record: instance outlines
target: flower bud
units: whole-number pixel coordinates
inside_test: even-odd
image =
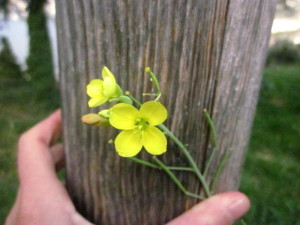
[[[104,109],[106,110],[101,110],[98,114],[99,116],[107,119],[110,117],[111,113],[109,109]]]
[[[119,101],[122,103],[124,103],[132,105],[133,103],[131,99],[127,96],[122,95],[122,96],[119,97]]]
[[[91,114],[87,114],[83,116],[82,115],[81,121],[84,123],[88,125],[97,126],[110,126],[109,120],[103,117],[98,115],[99,114],[89,113]]]

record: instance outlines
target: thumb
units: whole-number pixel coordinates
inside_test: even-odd
[[[78,213],[76,213],[72,218],[72,224],[75,225],[96,225],[92,223],[91,223],[84,218]]]
[[[237,192],[229,192],[225,193],[218,194],[202,202],[195,206],[191,209],[175,219],[168,223],[167,225],[191,225],[189,224],[198,225],[202,225],[206,224],[215,225],[227,225],[231,224],[240,217],[247,212],[250,206],[249,200],[244,194]]]

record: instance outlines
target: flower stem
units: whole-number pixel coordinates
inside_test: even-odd
[[[143,160],[141,159],[139,159],[135,157],[129,157],[130,160],[131,158],[131,160],[140,164],[146,165],[146,166],[158,169],[159,167],[154,164],[151,163]]]
[[[182,192],[188,196],[196,198],[203,200],[205,198],[201,196],[191,192],[187,191],[185,187],[182,184],[177,178],[171,170],[161,161],[156,157],[154,155],[153,158],[156,162],[170,177],[173,181],[179,188]]]
[[[211,184],[211,188],[212,192],[214,192],[216,185],[217,182],[219,178],[221,173],[223,170],[231,154],[231,151],[227,151],[223,156],[221,161],[218,167],[215,175],[213,179]]]
[[[172,170],[187,171],[194,172],[194,170],[192,168],[188,167],[180,167],[168,166],[168,169]]]
[[[126,92],[126,94],[137,106],[141,106],[141,102],[135,98],[128,92]]]
[[[129,157],[129,159],[137,163],[142,164],[149,167],[156,169],[161,169],[161,168],[154,164],[144,160],[134,157]],[[186,167],[178,167],[172,166],[168,166],[166,167],[170,170],[185,171],[195,172],[194,171],[192,168]]]
[[[165,132],[165,134],[169,136],[181,150],[184,154],[188,161],[198,178],[202,185],[207,196],[210,197],[211,195],[211,191],[210,193],[209,187],[204,177],[201,173],[194,160],[187,149],[186,148],[174,135],[165,125],[161,124],[157,126],[161,129],[161,130]]]
[[[206,109],[203,110],[204,114],[204,115],[209,125],[210,129],[212,133],[213,141],[213,147],[217,147],[217,136],[215,127],[213,121],[211,117],[207,111]]]
[[[205,167],[204,172],[204,177],[207,177],[207,172],[208,174],[209,169],[214,158],[217,150],[216,150],[218,142],[217,141],[217,136],[215,127],[211,117],[210,116],[206,109],[203,110],[204,114],[204,115],[208,123],[213,139],[213,149],[211,154]]]
[[[150,67],[147,67],[145,70],[147,73],[148,71],[154,84],[157,91],[156,97],[155,101],[158,101],[161,96],[161,91],[159,83],[155,74],[151,71]]]

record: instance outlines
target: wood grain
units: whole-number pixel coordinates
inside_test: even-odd
[[[233,151],[218,184],[217,191],[236,190],[239,184],[240,174],[250,133],[272,21],[275,9],[275,0],[266,1],[256,0],[249,1],[243,0],[118,0],[70,0],[56,2],[61,89],[64,125],[64,141],[65,145],[68,189],[79,211],[96,224],[114,225],[163,224],[177,216],[197,202],[195,199],[185,197],[163,172],[144,167],[117,156],[113,146],[107,142],[118,134],[113,129],[88,127],[80,122],[81,115],[98,110],[87,108],[86,84],[92,79],[100,77],[101,68],[105,65],[111,69],[123,89],[130,90],[133,95],[142,98],[142,93],[151,91],[152,86],[148,76],[144,72],[145,67],[150,66],[159,77],[163,94],[162,102],[166,105],[170,115],[166,125],[187,145],[200,168],[204,168],[211,151],[208,126],[203,116],[203,108],[208,109],[215,122],[219,139],[218,154],[209,173],[210,178],[214,175],[217,165],[225,151]],[[186,165],[185,160],[173,144],[169,142],[168,151],[162,158],[170,165]],[[199,193],[201,189],[192,174],[181,171],[178,175],[189,190]],[[148,160],[148,155],[143,152],[140,156]]]

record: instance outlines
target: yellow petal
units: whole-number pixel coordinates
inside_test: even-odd
[[[102,76],[103,80],[108,79],[112,80],[115,84],[116,82],[116,81],[114,76],[109,69],[105,66],[104,66],[102,70]]]
[[[147,152],[148,152],[153,155],[159,155],[164,153],[167,149],[167,140],[164,134],[158,128],[150,126],[147,126],[144,131],[143,136],[143,144]]]
[[[152,126],[154,126],[158,125],[162,123],[166,120],[168,114],[166,109],[161,103],[153,101],[148,101],[142,105],[139,111],[139,117],[144,119],[146,121]]]
[[[111,97],[117,96],[117,88],[116,83],[115,83],[108,79],[104,79],[103,84],[103,94],[108,97],[113,98]]]
[[[110,109],[111,113],[109,120],[112,126],[118,129],[127,130],[129,130],[134,129],[137,122],[138,110],[134,107],[131,105],[123,103],[120,103],[115,105]]]
[[[142,139],[141,137],[136,130],[125,130],[127,131],[123,131],[116,137],[115,142],[115,146],[116,150],[120,156],[125,157],[132,157],[139,153],[142,148]]]
[[[115,77],[114,76],[107,67],[104,66],[102,70],[103,84],[103,92],[105,96],[110,97],[112,97],[117,94],[116,93],[117,89]]]
[[[107,101],[108,99],[109,98],[102,96],[104,97],[92,98],[90,99],[88,103],[89,107],[96,107],[101,105]]]
[[[95,79],[91,81],[87,86],[87,93],[91,98],[95,97],[99,97],[99,95],[103,95],[103,81],[99,79]]]

